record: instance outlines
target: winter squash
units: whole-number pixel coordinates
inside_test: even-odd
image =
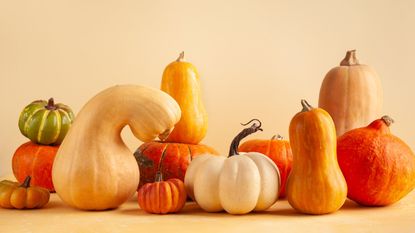
[[[162,173],[157,171],[156,178],[154,183],[148,183],[141,187],[138,191],[138,202],[141,208],[145,211],[149,213],[160,214],[172,213],[179,212],[185,205],[187,196],[183,181],[175,178],[164,181],[163,182]]]
[[[124,202],[136,192],[139,180],[139,170],[133,155],[124,143],[120,135],[121,131],[127,124],[135,136],[142,141],[150,141],[158,136],[163,139],[167,137],[174,125],[180,118],[180,108],[173,98],[159,90],[142,86],[128,85],[121,85],[108,88],[95,96],[85,105],[77,116],[65,139],[59,149],[54,162],[52,172],[53,183],[57,193],[62,200],[69,205],[80,209],[93,210],[99,210],[115,208]]]
[[[13,209],[30,209],[41,208],[46,205],[49,201],[50,194],[48,190],[40,187],[30,186],[31,177],[29,176],[24,179],[26,180],[21,184],[7,180],[0,181],[0,207],[4,208]]]
[[[279,196],[281,198],[285,197],[285,187],[287,178],[291,170],[292,164],[292,154],[291,147],[289,141],[285,140],[279,135],[277,136],[273,136],[270,140],[266,140],[256,139],[246,141],[240,145],[238,150],[241,152],[258,152],[264,154],[273,160],[273,161],[278,167],[281,177],[281,188]]]
[[[301,100],[303,110],[295,115],[290,123],[289,130],[290,141],[293,154],[293,166],[287,182],[286,193],[289,204],[295,209],[300,212],[308,214],[324,214],[333,212],[339,209],[345,203],[347,192],[347,184],[338,164],[336,152],[336,133],[333,121],[329,114],[324,110],[320,108],[312,108],[305,100]]]
[[[19,119],[19,128],[22,134],[35,143],[47,145],[52,145],[50,144],[58,145],[62,142],[74,119],[74,115],[71,109],[67,106],[61,103],[55,104],[53,98],[50,98],[49,101],[39,100],[33,102],[25,107],[21,113]]]
[[[321,86],[319,98],[319,107],[324,109],[330,114],[334,121],[337,132],[337,136],[341,136],[344,133],[352,129],[365,126],[375,119],[380,116],[383,103],[383,93],[380,80],[374,69],[367,65],[360,64],[356,57],[356,50],[347,51],[346,57],[341,61],[340,66],[333,68],[327,73]]]
[[[214,149],[208,146],[200,144],[195,145],[191,144],[175,143],[169,143],[157,141],[153,141],[142,144],[134,154],[139,166],[140,172],[140,187],[144,184],[154,181],[157,171],[160,170],[163,177],[167,179],[177,178],[183,181],[189,163],[197,156],[206,153],[214,155],[218,155],[218,152]]]
[[[16,151],[13,156],[12,161],[12,165],[13,173],[16,178],[18,182],[23,182],[27,176],[31,176],[31,184],[37,186],[42,187],[47,189],[51,192],[55,192],[54,191],[51,172],[54,159],[59,147],[55,146],[40,145],[29,141],[29,142],[22,144]]]
[[[224,210],[232,214],[245,214],[254,211],[261,211],[267,209],[277,201],[279,192],[280,182],[280,177],[278,168],[272,160],[263,154],[256,152],[250,152],[239,155],[237,151],[240,140],[250,134],[262,129],[260,122],[258,126],[255,122],[251,127],[245,129],[236,136],[231,145],[228,158],[221,156],[214,156],[207,154],[196,157],[189,166],[185,178],[185,184],[188,195],[194,199],[203,210],[210,212],[216,212]]]
[[[348,197],[353,200],[362,205],[369,206],[383,206],[392,204],[398,201],[408,194],[415,186],[415,155],[407,144],[391,133],[389,127],[393,121],[390,117],[385,116],[380,119],[375,120],[367,126],[349,131],[339,138],[337,147],[339,164],[347,181],[348,189]]]
[[[207,114],[202,100],[200,80],[198,72],[195,66],[188,62],[184,61],[184,52],[182,52],[177,60],[169,64],[164,71],[161,84],[161,89],[173,97],[177,102],[181,108],[182,114],[180,121],[166,140],[168,142],[172,142],[194,144],[198,144],[206,135],[208,124]]]

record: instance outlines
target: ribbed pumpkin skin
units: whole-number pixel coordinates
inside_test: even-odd
[[[16,151],[12,159],[12,166],[14,175],[18,181],[22,183],[27,176],[31,176],[31,183],[36,186],[42,187],[47,189],[51,192],[55,192],[54,191],[51,172],[55,156],[59,148],[58,146],[49,146],[36,144],[32,142],[28,142],[21,145]]]
[[[346,133],[338,139],[338,157],[339,163],[348,184],[348,197],[353,200],[362,205],[371,206],[383,206],[392,204],[398,201],[409,193],[415,186],[415,155],[407,144],[391,133],[389,128],[383,120],[379,119],[374,121],[368,126],[353,130]]]
[[[151,213],[157,214],[161,214],[174,213],[180,211],[184,206],[187,198],[186,191],[184,185],[182,181],[178,179],[168,179],[170,180],[144,184],[144,186],[139,189],[138,194],[138,202],[141,208],[145,211]]]
[[[383,100],[383,92],[380,80],[374,69],[368,65],[358,64],[357,60],[352,60],[350,65],[341,65],[330,70],[326,75],[321,86],[319,97],[319,107],[325,109],[332,117],[336,127],[337,137],[350,130],[365,126],[380,116],[382,110]],[[355,55],[353,50],[347,53],[353,53],[350,57]]]
[[[246,141],[239,146],[239,152],[258,152],[263,154],[269,157],[277,166],[279,170],[281,178],[281,190],[279,196],[280,198],[285,197],[285,190],[286,182],[292,166],[292,152],[290,144],[287,140],[277,139],[264,140],[258,139],[255,139]]]
[[[287,199],[291,206],[300,212],[310,214],[324,214],[336,211],[344,204],[347,194],[347,187],[345,179],[341,171],[337,161],[336,148],[336,133],[334,124],[332,119],[328,113],[319,107],[297,113],[291,121],[289,129],[290,141],[293,154],[293,166],[287,182],[286,191]]]
[[[161,175],[167,179],[177,178],[183,181],[188,166],[192,159],[197,156],[203,154],[207,154],[218,155],[218,152],[214,149],[208,146],[200,144],[198,145],[175,143],[167,143],[155,141],[152,142],[144,143],[137,149],[134,155],[139,165],[140,171],[140,186],[154,181],[159,166],[161,166]]]
[[[164,141],[170,142],[194,144],[198,144],[206,135],[208,124],[208,120],[206,111],[202,101],[200,81],[198,72],[195,66],[188,62],[182,61],[182,53],[181,56],[177,61],[173,62],[166,67],[162,76],[161,89],[162,90],[174,98],[180,106],[182,112],[181,119],[167,139]]]
[[[13,209],[30,209],[41,208],[49,202],[50,194],[48,190],[40,187],[30,187],[30,177],[27,177],[22,185],[16,182],[13,182],[8,180],[4,180],[0,182],[0,207],[4,208]]]
[[[58,145],[62,142],[74,119],[74,115],[71,109],[66,105],[59,103],[54,105],[54,109],[47,109],[48,102],[43,100],[39,100],[33,102],[24,108],[19,117],[19,128],[22,134],[35,143],[46,145],[52,145],[50,144]]]

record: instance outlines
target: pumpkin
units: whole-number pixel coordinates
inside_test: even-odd
[[[218,154],[215,149],[205,145],[199,144],[198,145],[178,143],[168,143],[157,141],[143,143],[136,151],[134,155],[139,166],[140,172],[140,187],[144,184],[154,181],[157,171],[159,170],[164,178],[167,179],[177,178],[183,181],[188,165],[193,159],[199,155],[207,153],[214,155]]]
[[[349,131],[339,138],[337,149],[339,165],[342,170],[347,182],[348,188],[348,197],[361,205],[370,206],[383,206],[392,204],[398,201],[415,188],[415,158],[414,154],[408,145],[403,141],[391,133],[389,127],[393,121],[389,116],[385,116],[380,119],[375,120],[367,126]]]
[[[26,106],[20,114],[18,126],[22,134],[35,143],[46,145],[52,145],[50,144],[58,145],[62,142],[74,119],[74,115],[70,107],[60,103],[55,104],[53,98],[50,98],[49,101],[41,100],[37,100]]]
[[[240,145],[238,150],[241,152],[258,152],[264,154],[273,160],[273,161],[278,167],[281,177],[281,188],[279,196],[281,198],[285,197],[285,187],[287,178],[291,170],[292,164],[292,154],[291,147],[289,141],[285,140],[279,135],[277,136],[273,136],[270,140],[254,139],[246,141]]]
[[[50,194],[48,190],[43,188],[34,186],[30,186],[31,177],[29,176],[25,178],[23,183],[21,184],[7,180],[0,181],[0,207],[4,208],[13,209],[28,209],[41,208],[46,205],[49,201]]]
[[[331,69],[326,75],[321,86],[319,98],[319,107],[324,109],[330,114],[334,121],[337,132],[337,136],[341,136],[344,133],[352,129],[365,126],[378,117],[381,113],[383,101],[383,93],[380,80],[374,69],[367,65],[360,64],[356,56],[356,50],[347,51],[346,57],[341,61],[340,66]]]
[[[182,52],[177,60],[169,64],[165,69],[163,73],[161,85],[161,90],[167,93],[175,99],[181,108],[182,114],[180,121],[177,124],[172,132],[166,140],[168,142],[172,142],[192,144],[198,144],[206,135],[208,124],[207,114],[202,100],[200,80],[198,72],[195,66],[188,62],[184,61],[184,52]]]
[[[248,135],[261,129],[261,123],[258,125],[254,123],[251,127],[245,129],[235,137],[231,145],[228,159],[224,156],[214,156],[207,154],[196,157],[189,166],[185,178],[185,185],[188,195],[193,198],[202,209],[208,212],[216,212],[224,210],[231,214],[245,214],[254,211],[261,211],[267,209],[277,201],[279,192],[280,182],[280,177],[278,168],[272,160],[263,154],[256,152],[250,152],[238,155],[237,151],[240,140]]]
[[[174,125],[180,118],[180,108],[173,98],[159,90],[142,86],[128,85],[121,85],[108,88],[95,96],[84,106],[76,118],[64,141],[57,152],[52,171],[52,177],[56,192],[63,201],[69,205],[80,209],[91,210],[101,210],[115,208],[124,202],[136,192],[139,180],[139,169],[132,153],[124,143],[120,135],[123,128],[128,125],[135,136],[142,141],[150,141],[158,136],[163,139],[167,137]]]
[[[47,189],[51,192],[55,192],[54,191],[51,172],[54,159],[59,147],[55,146],[40,145],[29,141],[29,142],[22,144],[15,152],[12,159],[12,165],[13,173],[16,178],[18,182],[23,182],[27,176],[31,176],[31,182],[33,185],[42,187]]]
[[[336,133],[333,121],[329,114],[324,110],[320,108],[312,108],[305,100],[301,100],[303,110],[295,115],[290,123],[289,130],[289,134],[293,155],[293,166],[287,182],[286,193],[289,204],[295,209],[300,212],[308,214],[324,214],[333,212],[337,210],[344,204],[347,194],[347,184],[338,164],[336,152]]]
[[[160,214],[172,213],[179,212],[185,205],[187,196],[183,181],[175,178],[164,181],[163,182],[162,173],[157,171],[156,178],[154,183],[148,183],[141,187],[138,191],[138,202],[140,207],[145,211],[149,213]]]

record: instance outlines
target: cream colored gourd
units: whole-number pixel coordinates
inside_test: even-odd
[[[262,129],[255,124],[240,133],[232,143],[230,155],[227,159],[225,156],[215,156],[207,154],[196,157],[189,166],[185,178],[185,185],[187,193],[199,204],[202,209],[209,212],[216,212],[224,210],[232,214],[245,214],[254,211],[261,211],[267,209],[277,201],[280,188],[280,177],[278,168],[271,159],[261,153],[253,152],[238,155],[237,150],[240,140],[249,134]]]
[[[355,54],[355,49],[347,52],[346,56],[342,61],[339,66],[332,69],[327,73],[321,86],[319,98],[319,107],[327,111],[332,117],[336,127],[336,133],[338,137],[344,133],[352,129],[362,127],[367,125],[375,119],[379,118],[381,113],[383,101],[383,93],[380,80],[374,69],[367,65],[359,64]]]
[[[128,124],[136,138],[146,142],[152,140],[158,136],[162,139],[166,138],[180,118],[181,112],[179,106],[172,97],[162,91],[141,86],[127,85],[110,87],[96,95],[80,111],[66,137],[59,149],[55,159],[52,171],[52,179],[57,193],[62,200],[69,205],[80,209],[91,210],[101,210],[115,208],[124,202],[134,194],[138,186],[139,180],[139,169],[132,152],[127,147],[122,140],[120,134],[123,128]]]

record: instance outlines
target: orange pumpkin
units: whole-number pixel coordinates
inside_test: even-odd
[[[170,179],[166,181],[163,181],[162,174],[158,172],[154,183],[148,183],[141,187],[138,192],[138,202],[141,208],[145,211],[151,213],[159,214],[174,213],[180,211],[184,207],[186,200],[187,196],[184,184],[181,180],[177,179]]]
[[[337,151],[339,164],[346,179],[348,187],[348,197],[360,204],[368,206],[382,206],[392,204],[398,201],[415,188],[415,157],[409,146],[399,138],[391,134],[389,127],[393,121],[389,116],[385,116],[374,121],[366,127],[355,129],[346,133],[338,139]]]
[[[289,141],[285,140],[279,134],[278,136],[274,136],[269,140],[265,140],[257,139],[249,140],[240,145],[238,150],[241,152],[258,152],[263,154],[267,156],[272,159],[272,160],[277,166],[280,172],[281,180],[281,189],[279,197],[285,197],[285,187],[288,176],[291,170],[293,158],[291,148]]]
[[[29,141],[29,142],[23,144],[16,150],[12,159],[12,167],[14,175],[18,181],[18,182],[22,183],[26,177],[31,176],[31,185],[42,187],[47,189],[51,192],[55,191],[52,181],[51,174],[52,167],[56,153],[57,153],[59,146],[54,146],[40,145]]]
[[[203,154],[209,154],[218,155],[218,152],[214,149],[208,146],[200,144],[199,145],[176,143],[165,143],[157,141],[145,143],[138,148],[134,154],[140,169],[140,186],[153,181],[158,170],[160,170],[165,179],[177,178],[183,181],[188,166],[192,159],[197,156]]]
[[[181,117],[179,122],[175,126],[173,130],[165,141],[170,142],[182,143],[197,144],[205,137],[207,131],[208,121],[207,114],[202,100],[201,91],[201,86],[198,72],[195,66],[188,62],[184,61],[184,53],[182,52],[177,60],[169,64],[164,70],[161,85],[161,90],[167,93],[175,99],[181,108]]]

